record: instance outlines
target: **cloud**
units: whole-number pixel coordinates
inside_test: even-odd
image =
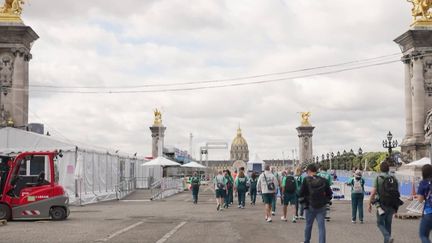
[[[191,5],[179,0],[159,0],[143,1],[133,0],[57,1],[39,0],[26,7],[24,14],[25,23],[33,27],[41,37],[34,45],[30,71],[31,83],[65,86],[125,86],[218,79],[285,71],[344,62],[401,52],[392,40],[407,30],[410,22],[410,5],[402,1],[384,0],[378,2],[371,0],[352,2],[337,0],[313,0],[223,1],[216,0],[196,1]],[[209,140],[216,139],[231,142],[240,123],[252,154],[257,153],[264,159],[291,157],[292,150],[299,146],[295,128],[299,125],[299,111],[312,110],[312,122],[316,127],[314,139],[315,154],[361,147],[366,151],[382,150],[381,141],[390,129],[401,140],[404,131],[403,84],[403,64],[395,63],[377,67],[266,84],[196,91],[126,94],[81,94],[41,93],[39,88],[32,88],[30,100],[31,122],[44,122],[53,134],[88,143],[143,155],[151,154],[151,137],[149,127],[152,122],[152,110],[157,107],[164,109],[164,124],[168,127],[165,142],[189,150],[189,134],[194,133],[194,150]],[[210,158],[229,158],[226,151],[214,151]],[[398,55],[387,59],[397,60]]]

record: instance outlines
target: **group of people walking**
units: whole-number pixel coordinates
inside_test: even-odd
[[[305,219],[304,243],[310,243],[313,224],[317,220],[319,236],[319,243],[326,243],[326,221],[330,220],[329,213],[333,193],[331,187],[334,177],[328,173],[326,167],[319,170],[315,164],[309,164],[306,169],[306,173],[299,167],[293,172],[288,169],[281,173],[277,173],[274,168],[266,165],[263,173],[259,175],[253,172],[249,178],[245,172],[244,168],[240,168],[239,172],[232,175],[229,170],[219,171],[213,180],[215,191],[218,211],[228,208],[234,204],[234,193],[238,194],[238,208],[244,209],[247,191],[250,195],[251,205],[256,205],[257,195],[261,194],[264,205],[264,218],[266,222],[271,223],[276,210],[278,194],[280,193],[281,203],[283,207],[281,221],[288,221],[288,208],[291,208],[292,216],[291,222],[295,223],[300,219]],[[384,243],[394,243],[392,236],[392,220],[394,215],[403,203],[400,199],[399,183],[395,176],[390,173],[390,165],[385,161],[380,164],[380,173],[374,181],[372,186],[370,198],[367,205],[367,210],[372,214],[372,208],[376,208],[377,227],[384,237]],[[419,185],[415,199],[425,204],[419,230],[419,235],[422,243],[430,243],[430,233],[432,229],[432,165],[425,165],[422,170],[423,179]],[[365,180],[360,170],[356,170],[346,184],[351,187],[352,223],[356,224],[358,219],[360,224],[364,224],[364,214]],[[195,174],[190,180],[194,203],[198,202],[199,177]]]

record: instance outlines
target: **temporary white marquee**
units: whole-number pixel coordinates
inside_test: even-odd
[[[426,157],[419,160],[411,162],[411,163],[401,166],[396,172],[397,175],[403,175],[408,176],[421,177],[421,175],[422,167],[427,164],[431,164],[431,162],[430,158],[426,158]]]
[[[202,169],[206,169],[207,167],[200,164],[194,161],[187,163],[183,165],[181,165],[181,167],[186,168]]]
[[[258,172],[264,171],[265,162],[259,158],[258,154],[255,154],[255,155],[254,159],[250,160],[247,164],[248,168],[248,171],[260,171]]]
[[[98,148],[71,141],[66,141],[48,136],[41,135],[34,133],[12,128],[4,128],[0,130],[0,154],[9,153],[17,153],[27,151],[48,151],[61,150],[63,154],[56,162],[56,171],[58,174],[58,182],[65,188],[69,195],[71,204],[85,204],[114,199],[118,197],[119,189],[123,183],[137,179],[136,183],[137,188],[148,188],[151,178],[157,180],[160,176],[160,168],[156,167],[146,167],[140,166],[147,161],[132,156],[116,153],[107,149]]]

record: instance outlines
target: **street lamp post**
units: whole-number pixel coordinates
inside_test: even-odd
[[[362,161],[361,163],[363,155],[363,151],[361,147],[360,147],[358,151],[358,155],[360,159],[359,168],[359,170],[362,170]]]
[[[340,169],[340,164],[341,154],[339,150],[337,153],[337,157],[336,155],[337,159],[336,162],[337,160],[337,167],[336,165],[337,169]]]
[[[345,149],[343,152],[342,158],[343,156],[343,169],[346,170],[347,166],[347,153]]]
[[[397,140],[393,140],[393,136],[391,132],[389,130],[389,133],[387,135],[387,140],[383,140],[383,147],[387,149],[388,149],[388,154],[389,160],[391,163],[395,163],[394,162],[392,158],[392,149],[396,148],[398,146],[398,142]]]
[[[334,158],[334,154],[335,153],[331,152],[330,157],[330,170],[332,170],[332,163]]]

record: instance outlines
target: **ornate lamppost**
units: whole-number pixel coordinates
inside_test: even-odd
[[[336,169],[340,169],[340,166],[341,154],[339,150],[336,155],[336,160],[337,164],[336,167],[335,165]]]
[[[359,166],[359,170],[362,170],[362,163],[363,151],[361,147],[360,147],[358,151],[358,155],[360,160]]]
[[[343,166],[343,170],[346,170],[347,166],[347,154],[346,150],[344,150],[342,156],[343,164],[342,162]]]
[[[330,158],[330,170],[334,169],[333,168],[332,165],[334,157],[334,153],[332,152],[331,151]]]
[[[383,140],[383,147],[387,149],[388,149],[388,155],[389,161],[391,164],[391,166],[393,166],[395,165],[395,161],[393,161],[392,154],[392,149],[396,148],[398,146],[398,142],[397,140],[393,140],[393,136],[391,132],[389,130],[389,133],[387,135],[387,140]]]

